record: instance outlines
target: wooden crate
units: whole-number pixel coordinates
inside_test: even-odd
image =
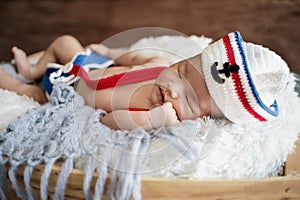
[[[256,199],[271,200],[278,199],[282,200],[293,199],[300,199],[300,139],[296,143],[296,148],[295,152],[289,155],[285,164],[283,176],[268,178],[242,179],[209,179],[199,180],[195,179],[191,180],[182,178],[175,179],[165,178],[142,177],[142,196],[144,200],[165,200],[170,199],[191,200],[202,199],[207,200],[216,199],[220,200],[243,199]],[[82,188],[84,176],[84,171],[76,169],[73,169],[71,174],[68,179],[65,194],[65,199],[85,199],[85,198]],[[62,167],[56,164],[52,169],[52,171],[49,179],[48,192],[48,198],[52,200],[55,190],[55,185]],[[40,179],[43,173],[44,165],[40,165],[34,168],[31,180],[31,185],[37,197],[40,196],[39,189]],[[9,185],[8,189],[6,193],[8,199],[18,199],[15,192]],[[23,173],[25,166],[19,168],[17,175],[20,185],[24,186],[23,179]],[[41,56],[42,52],[38,52],[29,56],[29,59],[36,59]],[[91,187],[93,191],[97,178],[97,173],[95,173],[92,180]],[[110,179],[108,179],[104,189],[107,189]],[[104,195],[102,199],[107,199]]]
[[[269,178],[241,179],[209,179],[199,180],[195,179],[191,180],[181,178],[177,179],[142,177],[142,195],[144,200],[153,200],[181,199],[188,200],[203,199],[207,200],[214,199],[224,200],[228,199],[273,199],[271,200],[278,199],[300,199],[300,139],[296,143],[297,148],[295,152],[289,156],[286,162],[283,176]],[[82,189],[84,174],[83,170],[74,169],[69,177],[65,193],[65,199],[85,199]],[[31,185],[38,197],[39,195],[39,187],[40,179],[45,165],[40,165],[34,169],[33,175],[31,181]],[[57,165],[53,167],[49,182],[49,198],[52,199],[55,190],[55,186],[61,167]],[[15,192],[10,187],[7,192],[8,199],[17,199]],[[18,174],[18,178],[22,184],[24,167],[19,169]],[[98,174],[95,173],[92,180],[91,187],[94,188]],[[107,188],[109,181],[109,177],[105,187]],[[102,199],[107,199],[104,195]]]

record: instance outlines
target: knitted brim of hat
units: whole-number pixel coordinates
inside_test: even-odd
[[[243,44],[243,40],[239,32],[233,32],[225,36],[221,39],[207,47],[202,54],[202,67],[205,80],[211,96],[218,107],[228,119],[235,123],[241,124],[256,121],[268,121],[277,117],[279,113],[278,104],[274,98],[272,105],[267,105],[262,100],[253,80],[249,63]],[[281,59],[279,55],[277,59]]]

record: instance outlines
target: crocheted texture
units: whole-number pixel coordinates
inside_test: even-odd
[[[40,183],[40,191],[41,199],[47,199],[48,180],[52,167],[59,158],[63,158],[65,160],[56,185],[56,190],[54,195],[54,199],[63,199],[68,176],[73,168],[74,159],[85,157],[85,176],[83,190],[87,199],[91,199],[92,195],[89,189],[92,176],[95,170],[100,173],[95,187],[94,198],[99,200],[102,195],[109,168],[111,168],[111,181],[107,194],[110,199],[130,199],[131,196],[135,199],[141,199],[140,186],[140,175],[142,171],[143,156],[147,149],[151,134],[157,138],[162,137],[179,150],[185,153],[188,158],[195,158],[199,152],[195,148],[191,148],[191,140],[182,135],[172,131],[164,131],[164,128],[157,132],[147,132],[142,129],[138,129],[131,131],[114,131],[99,123],[99,119],[105,112],[101,110],[96,111],[90,107],[84,105],[83,99],[74,92],[73,88],[62,84],[57,84],[54,88],[49,103],[45,105],[30,110],[8,126],[0,136],[0,151],[1,155],[0,160],[0,195],[1,199],[5,199],[5,191],[7,186],[6,175],[6,164],[9,164],[10,168],[8,172],[12,185],[18,196],[24,199],[34,199],[34,194],[30,184],[30,180],[33,168],[37,165],[42,163],[46,164]],[[26,188],[26,192],[21,188],[17,182],[16,173],[17,169],[21,164],[25,164],[24,181]],[[1,156],[8,156],[8,158],[4,158]]]
[[[41,182],[41,199],[47,199],[47,191],[48,179],[52,165],[60,158],[66,159],[63,166],[58,180],[54,199],[63,199],[64,191],[68,177],[73,167],[73,160],[81,156],[85,155],[89,156],[89,163],[86,168],[85,192],[87,197],[91,196],[87,189],[91,179],[91,175],[95,168],[95,158],[91,156],[102,148],[106,152],[116,147],[124,149],[124,153],[129,152],[133,154],[140,154],[144,152],[148,144],[149,138],[145,131],[139,130],[130,133],[122,132],[115,134],[110,130],[104,126],[99,126],[99,117],[95,115],[104,112],[96,112],[91,108],[85,106],[82,98],[76,95],[71,87],[65,87],[59,84],[54,90],[51,98],[50,103],[37,109],[32,109],[9,126],[1,135],[1,145],[0,150],[1,154],[9,156],[9,160],[7,159],[1,160],[1,173],[4,174],[5,170],[5,163],[9,162],[10,168],[8,173],[13,186],[19,196],[24,199],[31,199],[33,194],[29,184],[31,174],[33,167],[43,162],[47,164]],[[127,175],[123,174],[126,178],[118,184],[115,184],[117,175],[114,171],[112,180],[111,187],[120,187],[118,195],[126,197],[135,196],[139,195],[138,190],[133,190],[133,186],[139,185],[139,176],[133,173]],[[16,168],[23,163],[27,165],[24,174],[26,186],[26,192],[21,189],[16,180]],[[97,145],[89,148],[81,143],[83,137],[90,137],[91,134],[96,134],[99,142]],[[103,188],[107,173],[107,167],[102,165],[97,170],[100,175],[97,184],[97,188]],[[5,200],[4,193],[6,175],[1,175],[1,198]],[[140,162],[129,162],[131,170],[137,168]],[[102,160],[109,161],[110,154],[104,152]],[[99,189],[94,196],[101,196],[103,189]],[[119,170],[121,163],[116,163],[114,168]],[[136,161],[135,158],[130,161]],[[113,188],[109,189],[113,192]]]
[[[273,51],[259,45],[243,42],[241,35],[237,32],[232,32],[205,48],[202,54],[202,67],[206,84],[212,98],[220,110],[226,118],[237,124],[251,124],[258,121],[274,121],[279,115],[280,106],[278,106],[277,99],[288,84],[289,78],[289,68],[283,59]],[[233,71],[225,73],[229,63],[230,68],[235,67]]]

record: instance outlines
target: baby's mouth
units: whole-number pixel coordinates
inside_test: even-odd
[[[180,106],[178,105],[174,102],[170,101],[170,102],[172,105],[172,106],[176,113],[177,117],[180,121],[181,118],[180,111]],[[165,102],[166,98],[166,94],[167,95],[164,89],[160,87],[159,88],[160,93],[162,102],[163,105],[166,101]]]
[[[162,88],[160,87],[159,86],[159,90],[161,97],[162,103],[166,102],[165,101],[165,95]]]

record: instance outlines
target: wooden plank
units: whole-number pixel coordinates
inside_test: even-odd
[[[144,200],[150,200],[183,199],[188,200],[203,199],[207,200],[214,199],[220,199],[224,200],[229,199],[280,199],[300,199],[300,178],[299,174],[294,176],[287,176],[270,178],[256,179],[216,179],[196,180],[180,179],[158,178],[154,178],[146,177],[142,178],[142,195]],[[68,181],[65,193],[65,199],[85,199],[82,190],[84,172],[75,168],[68,180]],[[31,185],[34,189],[38,197],[39,195],[39,183],[44,167],[42,164],[34,169],[33,175],[31,181]],[[55,184],[61,169],[59,166],[54,166],[49,181],[49,198],[52,197],[55,190]],[[15,194],[14,194],[11,189],[7,192],[8,199],[15,199]],[[18,171],[18,178],[21,183],[22,181],[24,168]],[[95,173],[92,180],[91,188],[94,188],[96,182],[97,174]],[[104,190],[106,190],[109,183],[108,179]]]
[[[208,200],[213,199],[246,199],[300,199],[300,181],[299,177],[274,177],[276,178],[254,179],[240,179],[230,180],[226,179],[206,180],[195,180],[177,179],[171,180],[161,179],[143,180],[143,195],[144,199],[187,199],[191,200],[202,199]]]
[[[295,151],[291,154],[289,155],[285,164],[284,174],[287,175],[300,175],[300,139],[298,139],[295,144],[296,146]]]

